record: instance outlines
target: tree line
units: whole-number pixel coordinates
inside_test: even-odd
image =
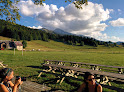
[[[57,34],[46,29],[34,29],[23,26],[22,25],[14,24],[10,22],[4,20],[0,20],[0,36],[8,37],[11,38],[15,39],[19,41],[20,40],[25,40],[29,41],[34,40],[40,40],[49,42],[47,41],[52,40],[62,42],[69,45],[74,45],[81,46],[88,45],[96,47],[99,45],[102,45],[109,46],[108,42],[105,42],[97,40],[93,38],[83,36],[69,35],[63,35]]]

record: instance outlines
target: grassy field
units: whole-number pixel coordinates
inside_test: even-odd
[[[24,52],[23,53],[23,57],[21,51],[16,51],[14,56],[14,51],[12,50],[8,50],[0,51],[0,61],[4,61],[4,64],[6,64],[15,71],[15,75],[24,76],[28,77],[28,80],[34,81],[42,84],[44,83],[53,88],[51,89],[60,89],[68,92],[71,91],[76,90],[77,87],[83,82],[79,81],[75,81],[70,79],[66,79],[62,84],[63,85],[56,84],[56,76],[51,74],[44,74],[39,78],[37,78],[38,74],[39,74],[38,71],[40,71],[42,69],[41,62],[42,64],[44,59],[55,60],[71,61],[82,62],[90,63],[107,65],[120,66],[124,66],[124,48],[122,47],[118,47],[110,48],[102,46],[97,47],[97,48],[89,46],[83,46],[85,47],[77,46],[73,46],[64,44],[64,43],[52,41],[48,42],[44,42],[39,40],[37,41],[29,41],[28,44],[27,49],[26,47]],[[118,87],[119,87],[124,89],[124,84],[111,83],[115,86]],[[111,90],[104,88],[103,87],[104,92],[117,92],[112,90]],[[35,49],[35,51],[29,51],[33,49]],[[40,51],[36,51],[39,49],[40,49]]]

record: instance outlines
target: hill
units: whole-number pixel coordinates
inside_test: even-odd
[[[64,35],[56,34],[56,33],[51,31],[51,30],[49,31],[48,29],[44,28],[40,30],[36,29],[29,28],[21,25],[15,24],[10,23],[12,22],[8,22],[4,20],[0,20],[0,36],[2,36],[12,38],[18,40],[25,40],[29,41],[34,40],[40,40],[49,42],[47,41],[52,40],[59,42],[58,41],[63,43],[66,44],[78,46],[81,45],[88,45],[92,46],[97,47],[98,43],[99,44],[103,44],[103,42],[101,43],[101,41],[99,41],[93,38],[79,36],[71,35],[67,35],[69,34]],[[63,33],[61,34],[65,33],[64,31],[60,30],[57,32]]]
[[[81,46],[69,45],[64,43],[51,40],[49,40],[49,42],[44,41],[40,40],[34,40],[30,41],[27,41],[27,47],[24,49],[30,51],[34,49],[34,51],[77,51],[81,52],[84,51],[88,51],[86,52],[90,51],[95,52],[93,51],[97,52],[95,51],[99,52],[108,51],[106,50],[111,51],[109,50],[116,51],[120,51],[120,49],[124,49],[120,46],[121,47],[112,47],[114,48],[107,47],[103,45],[99,45],[98,47],[95,47],[87,45]],[[0,40],[12,40],[10,38],[6,37],[0,36]]]
[[[39,40],[47,42],[52,41],[61,42],[61,43],[73,46],[79,46],[80,49],[80,46],[89,45],[89,46],[98,47],[98,45],[105,45],[107,47],[113,47],[118,45],[116,43],[100,41],[96,39],[88,37],[82,36],[73,35],[66,32],[60,29],[57,29],[53,31],[49,30],[45,28],[39,30],[37,29],[28,28],[28,27],[16,24],[12,24],[11,22],[8,22],[4,20],[0,20],[0,36],[8,37],[14,39],[18,40],[16,41],[23,40],[31,41],[35,40]]]
[[[11,40],[11,38],[0,36],[0,40]]]
[[[72,50],[70,51],[81,50],[86,48],[89,49],[87,48],[91,49],[95,49],[95,47],[90,46],[86,45],[82,47],[83,46],[74,46],[62,43],[63,42],[58,42],[51,40],[49,40],[49,42],[44,41],[40,40],[33,40],[31,41],[27,41],[27,48],[26,46],[25,50],[30,50],[34,49],[36,52],[36,50],[45,51],[68,51]],[[0,36],[0,40],[11,40],[11,38]]]
[[[58,28],[54,30],[55,33],[63,35],[73,35],[73,34],[66,32]]]
[[[116,45],[121,45],[123,43],[124,43],[124,42],[117,41],[119,42],[115,42],[118,44]]]

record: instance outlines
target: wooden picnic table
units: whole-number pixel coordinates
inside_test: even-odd
[[[9,65],[7,65],[3,64],[3,61],[0,61],[0,67],[7,68],[5,67]]]
[[[98,82],[103,86],[106,88],[107,88],[121,92],[124,92],[124,89],[119,88],[112,86],[111,85],[110,81],[118,81],[122,83],[124,83],[124,74],[112,73],[108,72],[100,71],[89,69],[79,67],[67,66],[52,64],[43,64],[44,67],[48,67],[44,69],[46,69],[47,70],[42,70],[38,76],[39,78],[43,72],[49,72],[51,73],[52,71],[52,74],[55,74],[57,70],[58,73],[60,70],[61,74],[57,74],[57,76],[59,79],[57,80],[57,84],[58,82],[61,86],[61,84],[64,80],[64,79],[68,77],[74,79],[78,80],[78,76],[81,75],[81,76],[84,75],[85,72],[90,72],[94,74],[97,82]],[[108,83],[109,84],[108,86],[104,84]],[[80,77],[79,80],[81,80]]]
[[[108,76],[114,78],[116,78],[124,80],[124,75],[122,74],[112,73],[101,71],[94,70],[81,68],[68,66],[64,66],[52,64],[44,64],[44,66],[49,66],[63,69],[69,70],[73,70],[77,72],[93,72],[91,73],[101,75]]]
[[[100,71],[89,69],[80,68],[78,67],[64,66],[52,64],[45,64],[42,66],[46,66],[51,68],[47,71],[50,72],[51,70],[54,74],[57,69],[60,70],[61,70],[62,76],[64,74],[66,76],[71,76],[77,78],[77,74],[80,74],[81,72],[81,74],[86,72],[90,72],[96,75],[96,76],[100,75],[99,80],[100,83],[101,81],[101,84],[104,84],[108,82],[109,81],[108,77],[113,78],[115,78],[112,80],[117,80],[118,79],[122,82],[124,82],[124,75],[122,74],[112,73],[108,72]],[[40,76],[42,73],[42,72],[38,75]],[[63,78],[61,81],[64,80]],[[105,80],[107,81],[102,81]]]
[[[66,76],[71,76],[72,77],[79,78],[76,76],[82,74],[86,72],[90,72],[96,75],[94,76],[97,78],[97,82],[101,83],[99,84],[104,84],[109,83],[107,84],[111,85],[109,81],[111,77],[113,81],[114,80],[118,80],[122,82],[124,82],[124,75],[123,74],[113,73],[101,71],[94,70],[90,69],[86,69],[77,67],[67,66],[58,65],[52,64],[44,64],[42,65],[49,68],[49,69],[41,71],[39,75],[38,76],[39,78],[44,71],[47,72],[51,72],[56,73],[56,70],[60,70],[62,76],[65,76],[62,78],[60,77],[59,81],[57,83],[60,81],[60,85],[62,83]],[[61,78],[61,82],[60,80]]]
[[[51,60],[44,60],[44,64],[51,64],[64,65],[64,66],[68,64],[69,65],[70,65],[74,67],[79,67],[83,66],[81,65],[90,66],[91,69],[95,70],[99,70],[103,69],[103,70],[106,68],[116,68],[114,69],[107,69],[105,70],[109,70],[116,71],[115,69],[118,69],[117,72],[120,74],[123,74],[123,71],[124,67],[118,66],[102,65],[100,64],[95,64],[87,63],[79,62],[65,61]]]

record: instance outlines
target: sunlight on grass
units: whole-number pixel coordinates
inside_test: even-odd
[[[80,62],[84,62],[89,63],[106,65],[119,66],[124,66],[124,48],[122,47],[111,47],[111,48],[101,45],[96,48],[97,47],[88,46],[86,45],[82,47],[83,46],[75,46],[69,45],[59,42],[52,41],[46,42],[40,40],[37,40],[33,41],[27,41],[27,47],[26,47],[24,52],[23,53],[23,57],[21,51],[16,51],[14,56],[14,51],[12,50],[6,50],[0,51],[0,61],[4,61],[4,64],[6,64],[15,71],[15,75],[24,76],[29,77],[28,80],[35,81],[42,84],[43,83],[45,82],[48,85],[52,87],[52,89],[61,89],[65,91],[73,90],[78,88],[77,86],[83,82],[76,82],[71,80],[67,80],[62,83],[62,85],[56,84],[56,81],[55,81],[57,77],[55,75],[47,74],[43,74],[42,77],[38,78],[37,77],[39,73],[37,72],[40,71],[42,68],[41,63],[43,63],[43,60],[47,59],[50,60],[60,60],[65,61]],[[123,88],[124,84],[120,85],[121,84],[112,83],[112,85]],[[104,88],[103,87],[103,92],[115,92],[117,91],[112,91],[108,89]],[[8,41],[8,38],[5,38],[0,36],[0,39],[7,39]],[[78,85],[76,86],[71,84],[74,84],[73,83]],[[36,51],[31,51],[33,49]],[[37,50],[40,49],[40,51]]]

